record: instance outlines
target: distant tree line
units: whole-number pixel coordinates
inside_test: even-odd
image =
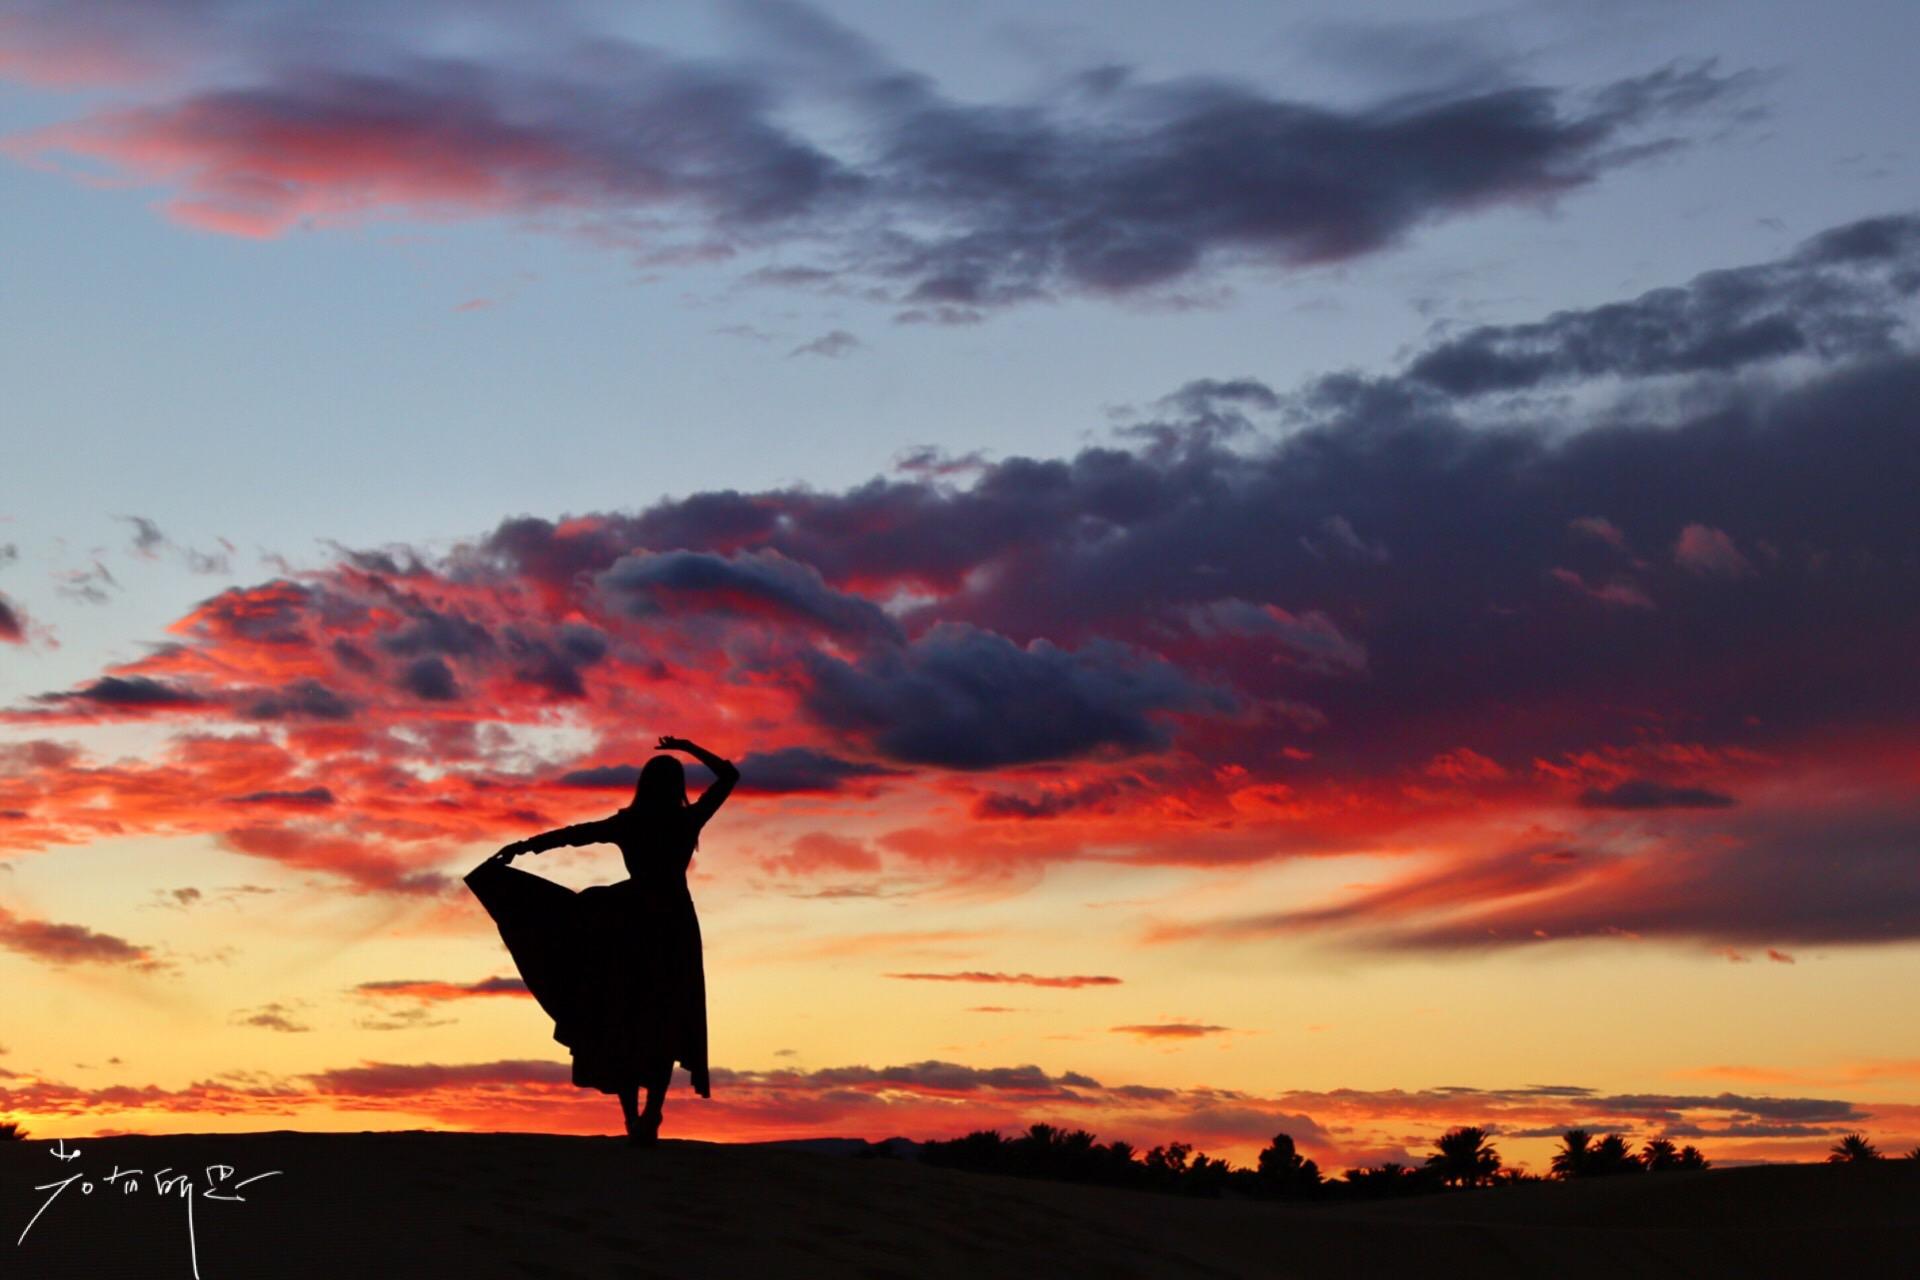
[[[1252,1168],[1237,1167],[1175,1141],[1142,1152],[1127,1142],[1100,1143],[1092,1132],[1035,1124],[1023,1134],[1005,1138],[996,1130],[975,1131],[957,1139],[920,1143],[919,1158],[928,1164],[972,1171],[1215,1198],[1256,1199],[1378,1199],[1549,1179],[1504,1166],[1487,1130],[1474,1126],[1457,1127],[1440,1136],[1422,1165],[1391,1163],[1348,1169],[1340,1178],[1325,1178],[1314,1161],[1300,1154],[1290,1134],[1277,1133]],[[1651,1139],[1636,1153],[1621,1134],[1607,1134],[1596,1140],[1588,1131],[1567,1131],[1551,1162],[1551,1178],[1568,1180],[1641,1173],[1662,1173],[1707,1169],[1711,1164],[1695,1146],[1678,1147],[1666,1138]]]

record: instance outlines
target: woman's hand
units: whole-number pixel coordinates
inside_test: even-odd
[[[689,751],[692,745],[688,739],[670,735],[662,735],[658,740],[657,749],[664,751]]]
[[[510,864],[513,859],[523,853],[529,852],[526,841],[515,841],[503,847],[495,853],[489,861],[505,864]]]

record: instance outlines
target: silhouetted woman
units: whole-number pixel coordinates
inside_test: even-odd
[[[467,883],[492,916],[532,995],[555,1021],[554,1037],[573,1051],[572,1083],[619,1096],[630,1142],[648,1146],[656,1140],[674,1062],[684,1065],[698,1094],[709,1097],[704,975],[699,927],[685,874],[703,828],[741,776],[732,763],[682,738],[662,736],[659,750],[689,752],[712,770],[717,779],[689,805],[683,767],[673,755],[655,755],[640,771],[632,803],[609,817],[562,828],[506,845],[467,877]],[[629,879],[576,892],[508,865],[521,854],[603,842],[620,847]],[[638,1093],[644,1087],[647,1107],[638,1109]]]

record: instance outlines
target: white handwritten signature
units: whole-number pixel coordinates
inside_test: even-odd
[[[224,1164],[205,1165],[203,1175],[206,1185],[195,1195],[193,1173],[175,1171],[172,1166],[161,1168],[150,1177],[152,1192],[160,1197],[175,1196],[185,1203],[192,1275],[200,1280],[193,1203],[196,1198],[236,1202],[246,1202],[239,1190],[263,1179],[281,1175],[278,1169],[234,1181],[235,1167]],[[21,1245],[45,1211],[69,1188],[77,1186],[82,1196],[90,1196],[105,1187],[124,1195],[141,1194],[145,1169],[121,1169],[116,1163],[112,1173],[96,1180],[81,1171],[59,1181],[38,1185],[33,1189],[51,1193],[28,1222],[15,1243]],[[48,1152],[63,1164],[78,1159],[82,1152],[77,1148],[68,1150],[63,1139],[57,1139]]]

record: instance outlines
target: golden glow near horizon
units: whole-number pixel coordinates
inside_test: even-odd
[[[1066,865],[1013,888],[973,886],[944,898],[798,898],[767,884],[716,826],[703,853],[695,888],[706,930],[714,1063],[740,1072],[796,1074],[778,1098],[763,1080],[719,1083],[713,1103],[678,1094],[670,1114],[677,1132],[733,1139],[835,1133],[926,1138],[1018,1120],[1053,1118],[1141,1144],[1178,1139],[1246,1163],[1263,1143],[1260,1118],[1279,1132],[1304,1113],[1326,1129],[1301,1141],[1332,1168],[1399,1149],[1420,1157],[1424,1140],[1457,1122],[1535,1129],[1619,1114],[1558,1099],[1519,1110],[1506,1092],[1560,1084],[1619,1094],[1842,1098],[1912,1123],[1902,1102],[1920,1068],[1920,1035],[1890,1026],[1861,1041],[1803,1039],[1797,1027],[1876,1028],[1912,950],[1820,949],[1783,962],[1734,963],[1703,948],[1614,940],[1566,944],[1529,953],[1381,959],[1292,942],[1204,944],[1143,941],[1155,922],[1214,892],[1195,871]],[[47,965],[0,952],[0,979],[14,992],[5,1041],[10,1096],[58,1082],[51,1108],[11,1112],[39,1136],[298,1128],[487,1127],[612,1131],[611,1100],[564,1085],[565,1051],[532,1001],[501,995],[432,1000],[357,994],[359,985],[407,978],[465,985],[514,972],[477,902],[395,903],[351,895],[190,839],[117,841],[14,862],[10,909],[140,940],[164,958],[158,971]],[[529,1062],[554,1063],[560,1083],[449,1077],[398,1094],[315,1082],[315,1074],[381,1065]],[[1071,1072],[1100,1084],[1005,1092],[910,1079],[844,1084],[812,1073],[932,1062],[988,1069],[1033,1066],[1055,1081]],[[1380,866],[1377,858],[1264,868],[1246,876],[1245,895],[1287,902]],[[1719,1159],[1811,1157],[1817,1142],[1693,1139]],[[210,888],[188,905],[126,894],[155,863]],[[542,868],[579,884],[618,875],[617,852],[572,850]],[[1502,1138],[1507,1163],[1543,1168],[1550,1137]],[[1461,1085],[1503,1094],[1496,1103],[1402,1097]],[[1130,1087],[1182,1095],[1150,1106],[1112,1094]],[[864,1109],[821,1102],[835,1088],[869,1092]],[[1672,1127],[1648,1116],[1618,1124],[1644,1139]],[[999,975],[1004,981],[888,977],[893,973]],[[1018,980],[1077,977],[1120,981],[1049,987]],[[273,891],[222,897],[219,886],[245,884]],[[1753,1044],[1792,1046],[1754,1062]],[[155,1102],[113,1090],[159,1088]]]

